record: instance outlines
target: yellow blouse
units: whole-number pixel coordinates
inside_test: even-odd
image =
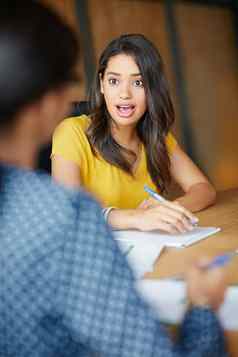
[[[146,166],[146,158],[145,151],[143,146],[138,164],[133,177],[126,173],[122,170],[106,162],[100,155],[94,156],[87,138],[85,132],[89,124],[90,118],[85,115],[65,119],[56,129],[53,136],[52,155],[59,155],[65,159],[75,162],[79,166],[81,182],[82,186],[93,195],[104,207],[111,206],[121,208],[135,208],[144,200],[149,196],[144,190],[145,184],[157,191],[155,186],[151,179]],[[176,145],[176,140],[170,132],[166,138],[166,142],[170,155]]]

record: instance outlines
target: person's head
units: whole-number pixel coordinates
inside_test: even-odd
[[[93,108],[97,108],[105,104],[110,115],[114,120],[118,115],[115,106],[117,102],[129,101],[129,97],[133,98],[133,94],[137,91],[133,90],[133,86],[143,88],[146,103],[144,112],[148,112],[152,118],[155,117],[161,122],[162,129],[170,127],[173,120],[173,110],[168,88],[168,84],[165,76],[162,59],[159,52],[150,40],[141,34],[127,34],[119,37],[110,42],[102,53],[100,57],[94,85],[92,89],[91,98]],[[125,83],[120,83],[120,87],[117,93],[116,99],[112,87],[107,88],[108,82],[112,76],[111,82],[116,82],[115,79],[125,78],[131,74],[131,88],[125,88]],[[109,73],[114,72],[119,76],[111,75]],[[133,74],[137,74],[137,76],[132,76]],[[143,116],[143,109],[141,119]]]
[[[66,25],[56,13],[38,2],[33,0],[1,0],[0,25],[0,132],[15,125],[21,116],[20,114],[33,105],[38,105],[39,113],[39,119],[43,121],[49,121],[48,127],[44,129],[49,131],[42,140],[42,142],[48,140],[57,122],[59,116],[62,116],[66,106],[67,97],[66,93],[71,84],[77,80],[75,66],[78,59],[79,47],[77,39],[75,35],[68,25]],[[40,103],[48,96],[48,105],[41,108]],[[35,125],[39,125],[38,120]]]
[[[135,125],[139,137],[146,147],[147,161],[148,169],[153,180],[159,188],[164,189],[166,184],[170,180],[169,165],[169,158],[165,143],[166,136],[174,121],[174,111],[168,87],[168,83],[164,72],[163,63],[159,52],[150,40],[140,34],[127,34],[119,37],[110,42],[100,56],[99,62],[94,84],[91,90],[90,97],[90,103],[92,114],[92,125],[90,129],[89,136],[90,141],[102,154],[107,160],[116,164],[115,160],[110,158],[110,153],[106,149],[106,145],[101,144],[99,136],[96,138],[98,131],[102,134],[108,133],[112,123],[123,125]],[[129,172],[127,163],[118,165]]]
[[[110,58],[104,72],[100,76],[100,84],[101,94],[103,95],[108,113],[115,123],[121,126],[129,126],[136,127],[137,123],[144,115],[147,109],[147,104],[144,84],[140,70],[133,57],[127,54],[121,53]]]

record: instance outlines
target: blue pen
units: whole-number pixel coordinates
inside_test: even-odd
[[[157,200],[161,202],[166,202],[166,199],[164,198],[160,195],[154,191],[146,185],[144,185],[144,190],[151,196]]]
[[[168,201],[167,200],[156,192],[154,191],[146,185],[144,185],[144,190],[151,196],[158,201],[163,203],[164,202]],[[190,219],[191,224],[195,226],[197,225],[198,221],[198,219],[194,218],[196,219]]]
[[[223,254],[224,255],[219,255],[214,258],[206,267],[205,265],[206,270],[208,267],[208,269],[212,268],[221,267],[229,263],[232,257],[238,254],[238,250],[236,250],[236,251]]]
[[[236,251],[225,253],[221,255],[216,256],[210,263],[202,266],[202,268],[206,270],[209,269],[225,266],[227,264],[231,261],[231,258],[238,254],[238,249],[234,250]],[[168,278],[174,280],[178,281],[183,280],[184,280],[184,278],[183,274],[178,274],[180,275],[175,275]],[[187,300],[182,298],[181,303],[183,303]],[[168,279],[167,277],[164,279]]]
[[[204,269],[210,269],[224,266],[229,263],[232,257],[236,255],[238,255],[238,249],[232,252],[231,252],[216,256],[209,264],[204,266]],[[181,299],[180,303],[183,304],[187,303],[187,299],[186,297]],[[177,276],[171,279],[178,280],[184,280],[180,278],[182,277],[181,276]]]

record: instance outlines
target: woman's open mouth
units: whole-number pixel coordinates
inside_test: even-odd
[[[117,111],[119,116],[122,117],[129,117],[133,114],[135,110],[135,106],[133,105],[116,105]]]

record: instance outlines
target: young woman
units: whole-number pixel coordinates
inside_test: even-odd
[[[168,232],[182,232],[193,229],[192,221],[197,220],[192,213],[200,210],[215,202],[215,190],[204,175],[179,146],[170,131],[172,125],[174,121],[174,112],[160,54],[151,42],[142,35],[138,34],[121,35],[110,43],[103,52],[100,58],[95,82],[92,88],[90,99],[91,113],[90,117],[70,118],[65,120],[57,129],[53,138],[52,161],[52,174],[57,181],[72,187],[84,186],[90,192],[95,195],[106,209],[108,221],[114,228],[121,229],[133,228],[141,230],[161,229]],[[184,190],[184,195],[172,202],[167,201],[162,204],[148,196],[144,189],[145,184],[155,191],[163,193],[168,187],[172,177]]]

